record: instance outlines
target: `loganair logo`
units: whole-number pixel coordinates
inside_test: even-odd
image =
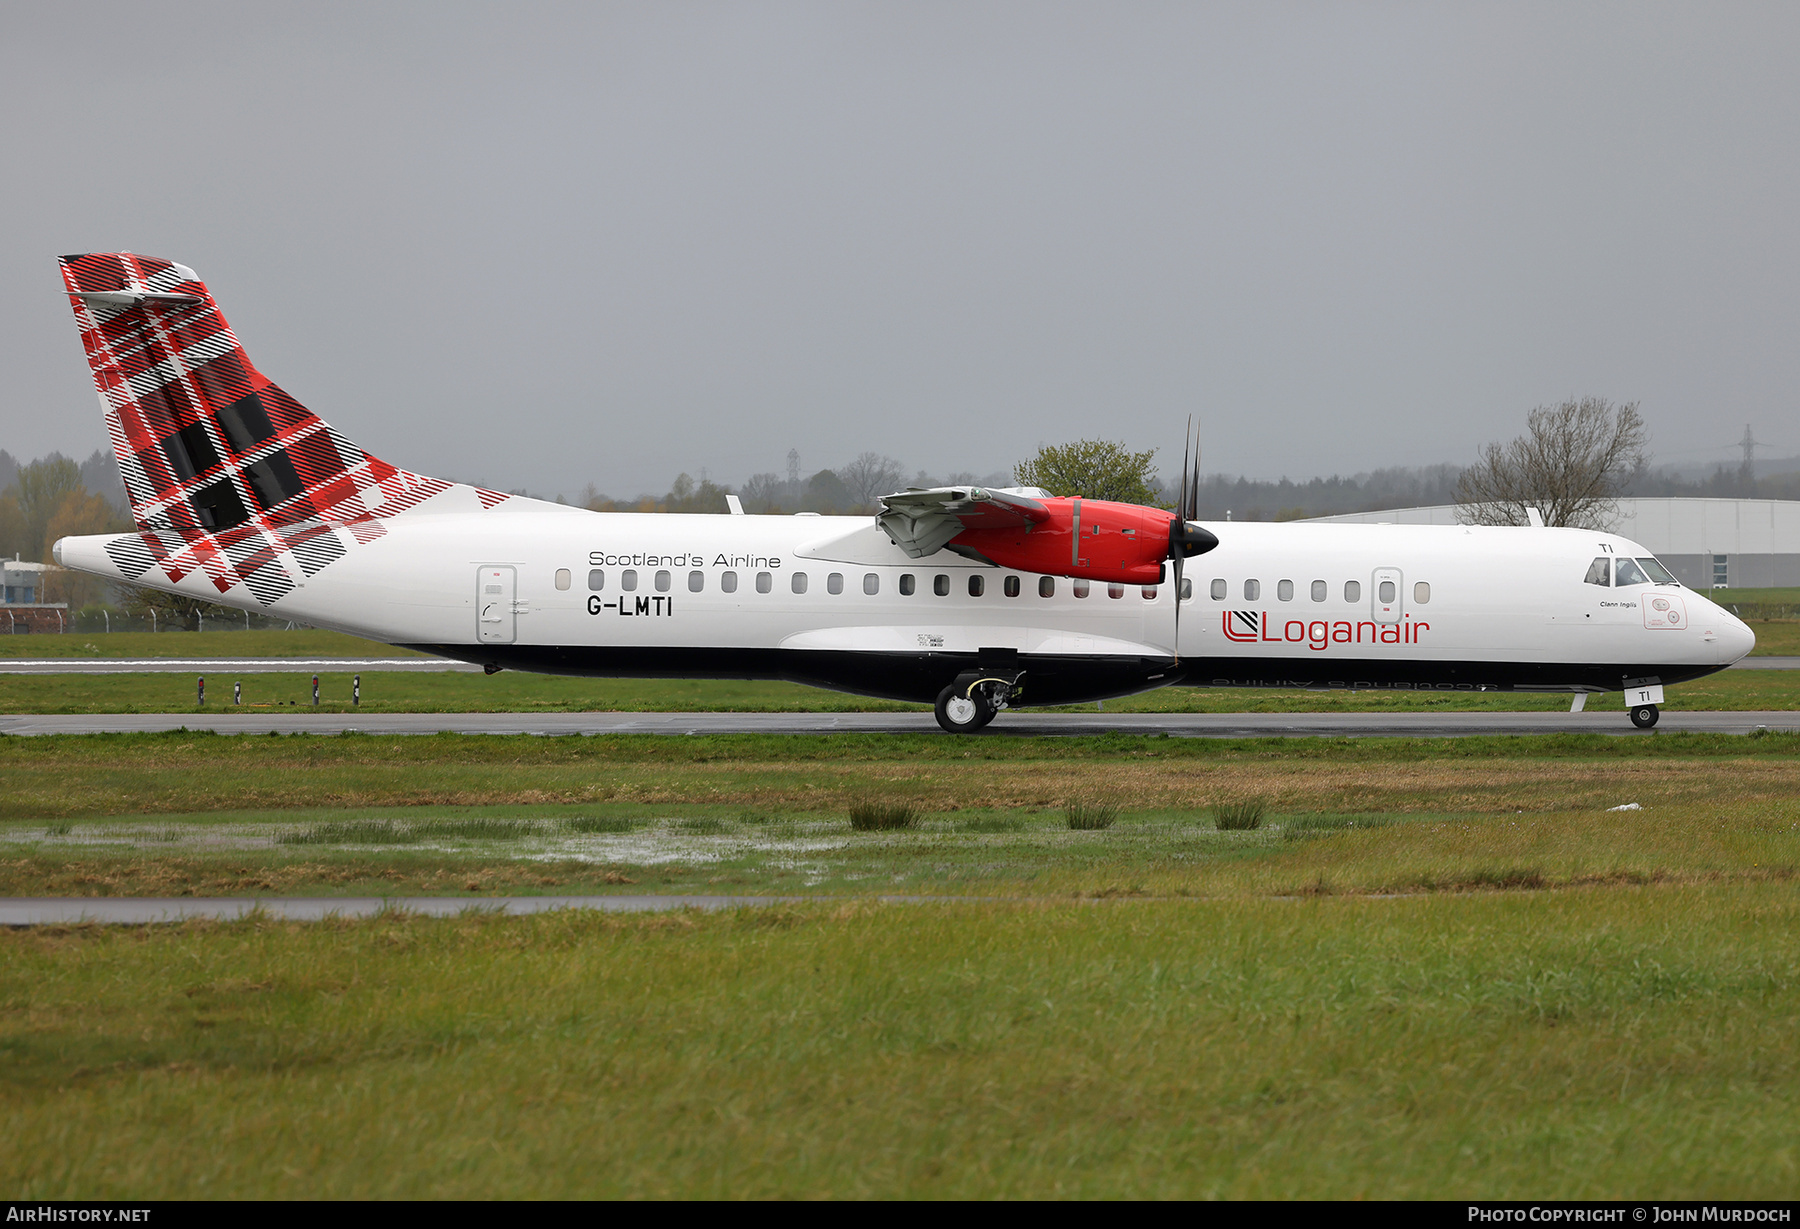
[[[1314,651],[1324,651],[1332,645],[1377,644],[1417,644],[1421,635],[1432,627],[1428,622],[1415,621],[1407,614],[1400,623],[1378,623],[1372,620],[1355,621],[1290,619],[1280,624],[1265,611],[1227,610],[1223,612],[1223,632],[1229,640],[1241,643],[1270,643],[1303,644]]]

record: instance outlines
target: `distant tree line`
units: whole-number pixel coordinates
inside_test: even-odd
[[[0,449],[0,553],[4,558],[50,563],[53,542],[65,536],[129,531],[133,526],[111,454],[97,451],[82,464],[55,452],[29,463],[20,463],[10,454]],[[108,596],[106,581],[72,571],[47,574],[42,602],[66,602],[77,608]]]
[[[908,477],[903,463],[881,453],[864,452],[842,467],[822,469],[791,481],[776,473],[756,473],[740,487],[716,484],[706,477],[697,483],[687,472],[678,475],[667,494],[644,494],[631,499],[615,499],[590,484],[582,494],[581,505],[595,511],[726,513],[726,494],[737,494],[748,514],[790,514],[800,512],[827,514],[870,514],[877,510],[880,496],[913,486],[931,487],[964,483],[998,486],[1012,485],[1013,479],[1005,471],[982,475],[961,471],[938,477],[921,470]]]

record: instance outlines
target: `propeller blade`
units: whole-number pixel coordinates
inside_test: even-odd
[[[1179,549],[1173,552],[1174,596],[1174,659],[1178,666],[1180,661],[1179,628],[1181,615],[1184,555]]]
[[[1194,429],[1193,444],[1193,461],[1191,477],[1184,480],[1187,491],[1188,498],[1182,509],[1183,521],[1196,521],[1198,514],[1198,495],[1200,483],[1201,451],[1200,428],[1197,424]]]
[[[1184,432],[1184,453],[1176,509],[1176,515],[1185,517],[1185,511],[1188,499],[1189,439],[1192,433],[1193,422],[1191,414]]]
[[[1190,477],[1190,444],[1197,444],[1193,417],[1191,414],[1184,430],[1184,454],[1175,512],[1178,520],[1171,524],[1170,557],[1174,565],[1174,661],[1179,664],[1179,629],[1181,613],[1184,566],[1188,545],[1187,521],[1191,519],[1190,508],[1197,506],[1197,489]],[[1195,454],[1192,475],[1197,478],[1198,458]]]

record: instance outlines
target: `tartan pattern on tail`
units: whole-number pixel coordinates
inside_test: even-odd
[[[351,543],[373,541],[386,533],[381,519],[403,513],[453,484],[398,469],[360,450],[257,371],[194,271],[169,261],[128,253],[100,253],[62,257],[62,269],[139,533],[107,548],[126,577],[136,580],[158,567],[174,582],[201,570],[222,595],[240,584],[266,607],[292,590],[297,575],[310,577],[345,555]],[[480,504],[488,509],[507,496],[481,490]]]

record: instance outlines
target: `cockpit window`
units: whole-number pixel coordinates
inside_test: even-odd
[[[1679,584],[1676,579],[1659,561],[1652,557],[1640,558],[1636,561],[1643,569],[1654,583],[1663,584]]]
[[[1603,556],[1594,559],[1590,565],[1585,578],[1585,583],[1601,586],[1610,586],[1610,560]]]
[[[1650,579],[1633,559],[1620,557],[1616,562],[1616,584],[1620,587],[1650,583]]]

